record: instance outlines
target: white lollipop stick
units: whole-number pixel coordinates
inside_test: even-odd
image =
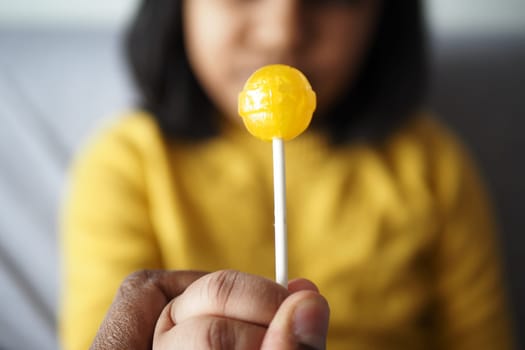
[[[287,238],[286,215],[285,159],[284,152],[284,142],[282,138],[273,138],[273,167],[274,189],[274,204],[275,226],[275,258],[276,282],[287,288],[288,280]]]

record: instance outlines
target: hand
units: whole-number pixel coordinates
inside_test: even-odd
[[[164,307],[175,297],[181,294],[192,282],[205,275],[205,272],[181,271],[145,270],[132,274],[122,283],[112,304],[90,348],[92,350],[151,350],[155,325]]]
[[[93,350],[114,349],[151,349],[154,325],[158,318],[153,345],[155,349],[317,349],[324,349],[329,314],[328,305],[311,282],[301,279],[290,282],[288,290],[264,278],[233,271],[221,271],[206,275],[200,272],[145,271],[133,275],[124,282],[98,333],[92,348]]]
[[[329,313],[328,304],[311,282],[303,279],[290,282],[288,290],[272,281],[256,276],[233,271],[220,271],[205,276],[196,281],[187,288],[184,293],[174,299],[164,308],[156,327],[153,348],[157,350],[170,349],[258,349],[268,350],[325,349]]]

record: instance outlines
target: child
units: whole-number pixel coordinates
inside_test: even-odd
[[[129,33],[127,50],[132,71],[142,97],[141,110],[124,115],[114,126],[97,137],[76,161],[64,214],[65,288],[60,330],[66,349],[87,349],[121,281],[131,272],[142,269],[205,270],[234,269],[269,278],[273,276],[273,227],[271,147],[246,133],[236,110],[237,95],[248,76],[260,66],[275,63],[289,64],[305,72],[318,96],[318,107],[310,130],[287,145],[287,174],[290,277],[305,277],[315,282],[331,307],[328,349],[506,349],[511,347],[492,218],[480,181],[470,160],[454,137],[422,108],[425,82],[424,36],[420,1],[362,0],[144,0]]]

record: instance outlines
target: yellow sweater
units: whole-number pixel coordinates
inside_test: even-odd
[[[328,349],[509,349],[510,342],[493,221],[479,180],[470,161],[452,135],[431,118],[422,115],[380,145],[360,144],[334,148],[319,135],[310,131],[286,145],[290,278],[305,277],[315,282],[331,304],[331,316]],[[74,166],[63,218],[64,279],[60,329],[64,350],[87,349],[121,281],[132,271],[147,268],[219,270],[236,269],[272,278],[274,271],[271,144],[255,140],[239,126],[226,126],[220,137],[198,144],[165,141],[150,115],[135,113],[126,116],[96,138],[78,158]]]

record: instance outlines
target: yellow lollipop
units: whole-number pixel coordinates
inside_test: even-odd
[[[286,200],[285,181],[284,140],[290,140],[302,133],[309,125],[316,106],[316,96],[304,75],[298,70],[292,67],[284,65],[270,65],[259,69],[249,78],[239,96],[238,106],[239,112],[249,132],[256,137],[273,143],[274,200],[275,222],[275,259],[276,281],[286,288],[288,283],[287,266]]]
[[[275,138],[281,138],[285,140],[293,139],[304,131],[309,125],[316,106],[316,96],[305,76],[298,70],[292,67],[284,65],[270,65],[258,69],[247,81],[242,92],[239,94],[238,109],[246,127],[252,135],[263,140],[269,141]]]

